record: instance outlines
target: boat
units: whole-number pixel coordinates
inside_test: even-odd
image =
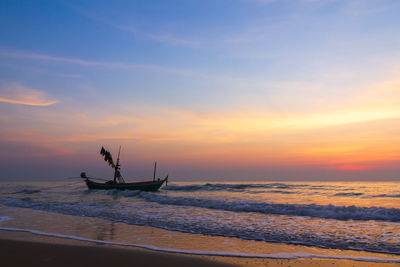
[[[92,180],[105,180],[103,179],[87,177],[85,172],[81,173],[80,177],[84,179],[88,189],[97,189],[106,190],[110,189],[127,190],[153,191],[156,191],[160,189],[165,182],[166,186],[168,182],[168,175],[163,179],[156,179],[156,170],[157,164],[155,161],[154,169],[153,180],[147,181],[126,183],[122,176],[120,172],[120,165],[119,163],[121,147],[119,149],[118,157],[116,165],[114,164],[111,153],[102,147],[100,153],[100,154],[104,156],[104,160],[114,169],[114,179],[104,182],[96,182]]]
[[[168,177],[165,178],[165,179],[154,181],[137,182],[129,183],[123,183],[111,184],[95,182],[91,180],[88,178],[85,180],[86,184],[89,189],[101,189],[105,190],[109,189],[130,190],[151,191],[156,191],[162,186],[164,182],[167,182]]]

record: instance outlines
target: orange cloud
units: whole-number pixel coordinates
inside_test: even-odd
[[[46,109],[36,109],[29,115],[29,121],[39,123],[27,123],[28,119],[23,116],[8,120],[0,118],[3,127],[2,139],[18,142],[60,143],[64,146],[80,150],[89,145],[112,144],[116,147],[121,144],[129,151],[133,151],[142,158],[155,158],[187,163],[202,162],[209,165],[260,166],[272,165],[313,166],[317,168],[355,171],[371,168],[379,168],[386,162],[400,160],[400,108],[397,104],[400,97],[395,89],[400,81],[395,81],[372,86],[367,98],[355,102],[353,106],[339,106],[334,110],[323,109],[304,112],[285,112],[262,110],[255,112],[250,109],[220,112],[202,112],[164,107],[127,107],[114,109],[116,113],[111,114],[93,106],[85,114],[65,112],[65,107],[59,105],[50,112]],[[56,100],[51,100],[42,92],[14,85],[13,91],[4,96],[0,95],[0,101],[13,103],[43,106],[54,104]],[[385,93],[379,97],[378,89],[382,89]]]
[[[18,104],[34,106],[47,106],[52,105],[58,102],[57,100],[52,100],[48,98],[44,92],[33,89],[26,88],[17,84],[13,85],[2,89],[0,93],[0,102],[3,102],[13,104]]]

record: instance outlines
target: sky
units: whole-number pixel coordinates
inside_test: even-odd
[[[111,177],[113,172],[102,159],[99,152],[102,145],[116,157],[120,145],[122,174],[128,181],[152,178],[154,160],[158,162],[158,176],[162,177],[169,173],[171,181],[281,181],[353,181],[400,181],[400,15],[400,0],[298,0],[88,1],[20,1],[2,0],[0,8],[0,181],[37,180],[61,180],[85,170],[89,176]]]

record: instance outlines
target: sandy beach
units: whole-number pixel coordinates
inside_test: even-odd
[[[71,241],[63,243],[59,240],[49,239],[38,241],[30,235],[17,233],[6,233],[2,231],[0,237],[0,254],[3,266],[58,266],[62,267],[73,266],[151,266],[199,266],[226,267],[234,265],[200,257],[157,252],[140,249],[129,249],[112,246],[90,245],[83,242]]]
[[[29,233],[17,232],[0,231],[0,254],[3,266],[39,266],[43,267],[52,266],[72,266],[76,267],[81,266],[191,266],[195,267],[200,266],[220,267],[227,266],[277,266],[297,267],[316,266],[333,266],[352,267],[356,266],[367,267],[376,267],[380,266],[391,267],[400,266],[395,263],[385,263],[363,262],[347,260],[319,259],[294,259],[290,260],[282,259],[259,259],[209,256],[197,256],[185,255],[177,253],[166,253],[137,248],[129,248],[111,245],[105,245],[95,244],[88,242],[58,238],[38,236]]]

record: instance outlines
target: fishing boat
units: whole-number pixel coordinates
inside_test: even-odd
[[[80,177],[84,179],[88,189],[100,189],[105,190],[109,189],[128,190],[154,191],[157,191],[164,183],[164,181],[167,186],[168,179],[168,175],[163,179],[156,179],[156,170],[157,164],[155,161],[154,169],[153,180],[147,181],[126,183],[122,176],[120,172],[120,163],[119,165],[121,147],[120,146],[116,164],[114,164],[111,153],[102,147],[100,153],[104,158],[104,159],[114,170],[114,179],[104,182],[96,182],[92,180],[105,180],[103,179],[87,177],[85,172],[81,173]]]

